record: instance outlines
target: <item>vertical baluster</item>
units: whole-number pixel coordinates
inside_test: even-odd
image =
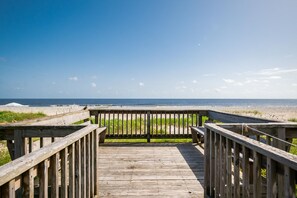
[[[130,129],[131,127],[130,131],[131,129],[131,137],[133,134],[133,113],[131,111],[131,119],[130,123],[131,121],[130,125],[131,123]]]
[[[174,126],[173,124],[174,130],[174,136],[176,133],[176,126],[175,128],[176,123],[175,112],[174,112],[173,116],[174,122]]]
[[[34,182],[33,169],[35,168],[32,168],[30,169],[24,173],[22,184],[23,182],[23,190],[24,188],[23,195],[21,196],[26,197],[33,198],[34,196]]]
[[[178,125],[178,135],[180,135],[180,113],[178,111],[177,117],[178,121],[177,119]]]
[[[48,167],[47,162],[49,160],[44,160],[44,161],[40,163],[38,168],[39,174],[39,197],[42,198],[48,198]]]
[[[90,167],[90,162],[91,158],[90,149],[91,142],[90,141],[90,134],[87,134],[86,139],[86,158],[85,156],[86,160],[86,197],[90,197],[90,190],[91,186],[90,181],[91,174]]]
[[[219,134],[215,134],[215,179],[216,177],[215,182],[215,196],[217,197],[221,196],[219,195],[220,191],[220,173],[221,169],[220,164],[220,146],[219,142],[220,140],[220,136]]]
[[[106,128],[106,113],[104,111],[104,125]]]
[[[136,111],[135,114],[135,124],[134,122],[135,128],[135,135],[137,135],[137,127],[138,115]]]
[[[194,126],[194,122],[193,111],[191,114],[191,126]]]
[[[67,178],[68,178],[67,163],[67,157],[68,151],[67,147],[61,151],[61,197],[66,198],[68,197]]]
[[[163,133],[162,129],[163,131],[163,128],[162,123],[163,125],[162,120],[162,113],[161,111],[160,118],[160,132],[161,136]]]
[[[261,163],[261,155],[255,151],[253,151],[253,197],[256,198],[260,197],[261,195]]]
[[[98,170],[99,172],[98,159],[98,148],[99,144],[98,143],[99,139],[97,130],[99,130],[98,128],[95,132],[94,130],[95,135],[94,133],[94,159],[93,157],[95,166],[94,178],[95,178],[94,180],[95,186],[94,190],[96,197],[99,197],[99,182],[98,180],[99,174]]]
[[[111,126],[110,121],[110,116],[111,112],[109,110],[108,115],[108,134],[111,135],[110,128],[111,128],[110,124]]]
[[[267,185],[267,189],[266,194],[267,192],[267,197],[272,198],[276,198],[277,196],[277,171],[276,166],[277,168],[277,163],[273,160],[271,158],[267,157],[266,172],[267,176],[266,177]]]
[[[115,133],[115,128],[114,130],[115,122],[115,115],[113,111],[112,118],[112,133],[114,137]]]
[[[155,117],[155,121],[156,119],[155,123],[156,127],[155,125],[156,128],[156,130],[155,134],[158,135],[158,114],[156,112]]]
[[[82,197],[86,197],[86,137],[83,137],[81,140],[81,179],[82,177],[81,182]]]
[[[99,127],[102,127],[102,117],[101,119],[102,116],[100,111],[99,116],[98,120],[99,119],[98,121]]]
[[[144,136],[147,132],[147,126],[146,128],[147,124],[147,117],[145,113],[143,114],[144,120],[144,128],[143,126],[144,130]]]
[[[250,183],[249,179],[250,175],[250,169],[249,160],[250,152],[248,148],[244,146],[242,147],[243,159],[242,167],[243,181],[243,197],[248,197],[250,193],[249,185]]]
[[[215,133],[211,131],[210,132],[210,197],[214,197],[215,181],[215,162],[216,164],[215,157]]]
[[[172,124],[171,115],[171,111],[169,114],[169,134],[171,135],[172,134],[171,129]]]
[[[187,134],[189,134],[189,113],[187,111],[186,118],[186,122]]]
[[[81,144],[79,139],[76,143],[75,141],[75,197],[81,197],[82,193],[81,195]]]
[[[123,135],[124,131],[124,113],[123,111],[121,116],[122,124],[122,128],[121,135]]]
[[[128,113],[126,113],[126,134],[124,135],[128,135],[129,134],[129,130],[128,125],[129,124]]]
[[[0,194],[1,192],[0,197],[7,198],[5,197],[14,198],[16,194],[15,189],[15,181],[14,179],[1,186],[0,192]]]
[[[204,183],[205,197],[208,196],[210,196],[210,175],[211,170],[209,165],[211,164],[211,160],[210,145],[210,135],[211,131],[207,128],[206,130],[205,137],[204,154]]]
[[[51,176],[50,174],[51,186],[51,196],[55,197],[59,197],[59,165],[59,153],[55,154],[50,158],[50,170]]]
[[[295,171],[289,167],[288,166],[284,166],[284,189],[285,197],[289,197],[292,198],[296,197],[296,192],[295,194],[296,188]]]
[[[232,145],[232,141],[228,139],[226,141],[226,170],[227,174],[226,179],[227,188],[226,197],[232,197],[232,191],[231,193],[232,187],[232,157],[231,153],[232,151],[231,149]]]
[[[234,146],[233,144],[234,150],[234,164],[233,162],[234,170],[234,195],[235,197],[239,197],[240,195],[240,187],[239,183],[240,179],[240,175],[239,170],[240,172],[239,163],[240,163],[239,160],[239,144],[238,144],[235,142],[233,142]]]
[[[69,157],[68,155],[69,159],[69,198],[74,198],[75,196],[75,170],[76,172],[75,167],[75,155],[74,144],[71,144],[68,149],[69,149]]]
[[[184,135],[185,122],[184,115],[184,111],[182,114],[182,132]]]
[[[119,115],[119,111],[117,114],[117,136],[119,136],[120,122]]]
[[[220,136],[220,160],[221,164],[220,177],[221,178],[220,185],[220,194],[222,198],[226,197],[225,194],[226,175],[226,138],[221,135]]]
[[[167,114],[166,111],[164,117],[165,115],[165,135],[167,135]]]
[[[140,131],[139,133],[141,136],[142,132],[142,113],[140,111],[140,125],[139,123],[140,127]]]
[[[29,147],[29,152],[30,154],[33,150],[33,146],[32,148],[33,144],[33,140],[30,136],[28,139]]]
[[[90,188],[91,192],[90,193],[90,197],[94,197],[94,184],[96,183],[93,181],[98,179],[94,177],[95,171],[95,167],[96,169],[94,162],[93,158],[94,159],[95,158],[94,151],[94,134],[92,131],[90,134],[90,150],[91,156],[90,167],[91,165],[90,171],[90,175],[91,179],[90,184]]]

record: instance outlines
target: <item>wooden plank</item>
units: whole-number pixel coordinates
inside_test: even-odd
[[[147,112],[147,142],[150,142],[150,127],[151,129],[150,123],[151,119],[150,118],[150,112]]]
[[[284,196],[287,197],[295,198],[296,196],[296,179],[295,181],[296,176],[296,172],[288,167],[289,166],[284,166]]]
[[[258,118],[246,116],[237,115],[229,113],[225,113],[217,111],[209,110],[208,113],[208,117],[213,120],[215,120],[226,123],[261,123],[274,122],[276,121],[272,120]]]
[[[276,198],[277,196],[277,177],[276,162],[270,158],[267,158],[266,168],[267,180],[267,197],[272,198]]]
[[[55,154],[50,158],[50,169],[51,187],[51,196],[55,197],[59,197],[59,153]]]
[[[81,171],[81,139],[80,139],[75,142],[75,197],[81,197],[82,195],[81,182],[82,184]]]
[[[234,161],[233,165],[234,169],[234,196],[236,197],[240,197],[240,183],[239,185],[240,177],[240,168],[239,151],[239,147],[240,145],[235,142],[233,142],[234,154]]]
[[[86,138],[85,136],[83,137],[82,138],[80,142],[81,142],[81,154],[80,152],[81,158],[81,173],[80,171],[81,177],[81,187],[82,197],[85,198],[86,196]]]
[[[99,175],[99,170],[98,165],[99,163],[97,158],[98,154],[98,149],[99,145],[98,141],[99,137],[98,139],[98,133],[99,135],[100,131],[101,130],[97,129],[93,132],[94,134],[94,157],[95,155],[94,162],[95,166],[94,177],[94,192],[95,196],[99,196],[99,183],[97,179]]]
[[[41,162],[38,167],[39,177],[39,197],[42,198],[48,198],[48,162],[49,161],[45,160]]]
[[[15,181],[14,179],[1,186],[1,191],[0,191],[2,198],[14,198],[16,193],[15,192]]]
[[[210,152],[210,135],[211,131],[210,130],[206,130],[205,136],[205,140],[204,151],[204,184],[205,194],[204,192],[205,198],[210,195],[210,162],[211,153]]]
[[[220,156],[221,166],[221,176],[220,193],[221,197],[226,197],[226,174],[227,176],[226,169],[226,138],[222,136],[220,136],[221,153],[220,154],[221,158]]]
[[[243,146],[245,146],[250,149],[253,150],[262,155],[270,158],[275,160],[276,161],[286,165],[295,170],[297,170],[297,156],[278,149],[273,147],[249,138],[235,133],[211,123],[207,123],[206,125],[205,123],[205,127],[210,129],[211,130],[223,135],[229,139],[238,143]]]
[[[260,197],[262,193],[261,182],[261,155],[255,151],[253,151],[253,197],[256,198]]]
[[[214,152],[215,158],[215,179],[216,177],[215,182],[215,196],[217,197],[221,196],[219,195],[220,191],[220,172],[221,170],[220,163],[221,165],[220,161],[219,156],[220,158],[220,152],[219,139],[220,139],[219,135],[215,133],[215,145],[214,143],[215,149],[214,147],[215,151],[215,154]]]
[[[249,179],[250,175],[250,167],[249,162],[250,150],[248,148],[244,147],[242,148],[243,158],[242,167],[242,171],[243,177],[242,175],[243,181],[243,197],[250,197],[250,187],[249,189],[250,183]]]
[[[74,144],[72,144],[68,146],[69,154],[68,153],[69,157],[68,155],[69,161],[69,198],[74,198],[75,196],[75,151]]]
[[[71,134],[65,138],[61,139],[34,152],[30,153],[15,160],[0,167],[0,186],[9,181],[28,170],[33,167],[37,165],[44,160],[50,157],[56,153],[61,151],[63,149],[87,134],[91,131],[96,129],[99,127],[96,125],[90,125],[86,126],[82,129],[72,134]],[[105,128],[101,128],[97,131],[101,133],[107,129]],[[30,163],[26,162],[30,161]]]
[[[215,182],[215,162],[216,164],[215,157],[215,133],[210,130],[210,195],[211,197],[214,196]]]
[[[25,142],[23,136],[23,130],[15,130],[14,135],[14,157],[16,157],[12,160],[14,160],[24,155],[25,153],[25,145],[26,147]]]
[[[61,197],[63,198],[67,198],[68,196],[68,191],[67,180],[69,176],[68,175],[67,165],[68,159],[67,160],[68,152],[68,147],[67,147],[60,152],[61,158]]]
[[[90,193],[90,197],[94,197],[94,182],[95,184],[94,180],[98,178],[96,178],[94,177],[94,173],[96,168],[99,168],[95,166],[97,165],[95,163],[94,165],[94,160],[92,160],[98,156],[95,156],[94,153],[94,133],[92,133],[94,132],[90,133],[90,145],[91,159],[90,166],[91,164],[90,173],[91,180],[90,183],[90,188],[91,192]]]
[[[232,141],[228,139],[226,139],[226,175],[227,173],[226,178],[226,188],[227,186],[226,193],[226,197],[231,197],[232,195],[232,157],[231,153]]]
[[[90,140],[90,134],[88,134],[86,138],[86,197],[90,197],[90,188],[91,190],[90,179],[91,175],[90,174],[90,163],[91,159],[90,148],[91,143]]]
[[[22,180],[23,184],[23,190],[24,188],[23,195],[21,196],[26,197],[33,198],[34,196],[34,183],[33,168],[30,169],[24,173]]]

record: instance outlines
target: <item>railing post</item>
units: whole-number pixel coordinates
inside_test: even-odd
[[[150,140],[150,111],[148,111],[147,114],[147,141],[149,144]]]

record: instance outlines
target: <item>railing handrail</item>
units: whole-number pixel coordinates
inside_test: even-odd
[[[282,164],[284,164],[291,168],[295,170],[297,170],[297,156],[294,155],[282,150],[266,144],[260,142],[236,133],[221,127],[215,124],[209,123],[208,123],[204,126],[209,130],[214,131],[214,132],[223,136],[239,144],[257,152],[278,162]]]
[[[92,124],[93,125],[88,125],[81,129],[65,137],[58,140],[53,143],[21,157],[6,164],[0,167],[0,186],[8,182],[33,167],[37,165],[41,162],[49,158],[60,151],[74,143],[85,136],[89,133],[95,130],[98,130],[97,132],[100,133],[104,131],[106,127],[100,128],[98,129],[98,125]]]

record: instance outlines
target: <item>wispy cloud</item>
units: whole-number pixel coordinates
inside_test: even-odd
[[[97,87],[96,83],[92,82],[91,85],[94,89],[95,88]]]
[[[78,79],[78,77],[75,76],[67,78],[71,81],[77,81]]]
[[[297,87],[297,83],[293,83],[292,86]]]
[[[268,69],[264,69],[257,72],[255,73],[259,75],[272,76],[276,76],[282,74],[290,73],[295,72],[297,72],[297,69],[287,69],[275,68],[272,68]]]
[[[197,80],[193,80],[192,83],[196,84],[197,82]]]
[[[216,74],[208,73],[207,74],[203,74],[204,77],[211,77],[216,76]]]
[[[142,86],[140,87],[144,86],[144,83],[143,82],[139,82],[139,86]]]
[[[229,83],[233,83],[236,82],[232,79],[223,79],[224,82]]]
[[[279,76],[270,76],[262,78],[263,79],[273,80],[274,79],[281,79],[283,77]]]

